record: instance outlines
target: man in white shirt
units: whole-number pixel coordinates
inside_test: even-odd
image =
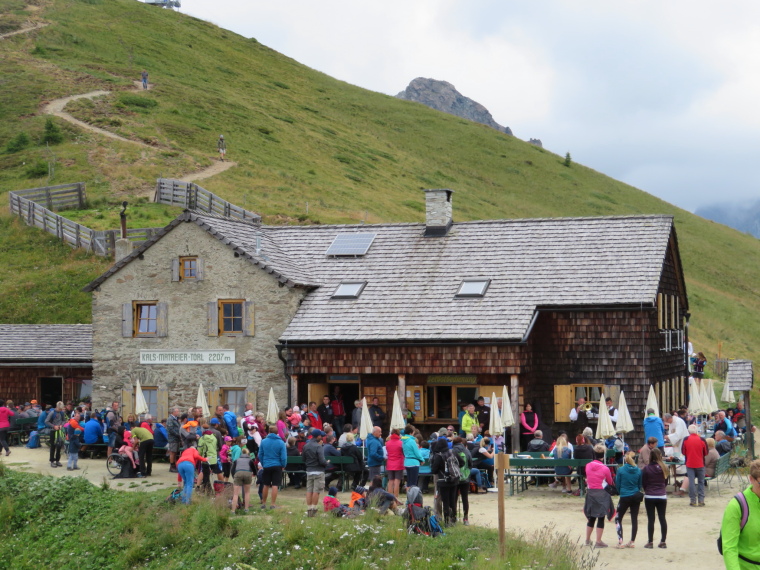
[[[598,418],[598,410],[592,407],[592,409],[588,411],[584,410],[586,403],[585,398],[579,398],[577,401],[577,406],[570,411],[569,416],[570,422],[574,423],[575,430],[580,434],[586,426],[587,427],[590,419]]]
[[[608,412],[613,423],[617,423],[618,419],[618,410],[613,406],[612,397],[607,397],[605,402],[608,409]]]
[[[663,416],[664,423],[668,428],[668,435],[665,436],[665,439],[670,442],[674,449],[673,456],[680,459],[683,455],[682,454],[681,447],[684,440],[689,435],[686,423],[680,417],[665,413]]]

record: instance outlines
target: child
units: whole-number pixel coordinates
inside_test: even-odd
[[[232,440],[233,445],[231,445],[229,455],[230,453],[231,469],[231,474],[234,479],[235,471],[235,463],[240,457],[242,452],[243,444],[241,443],[245,436],[240,436]]]
[[[330,512],[341,507],[340,501],[335,497],[338,493],[338,489],[332,485],[328,490],[328,494],[323,498],[324,512]]]
[[[231,447],[232,437],[225,435],[224,438],[224,443],[221,448],[220,452],[220,456],[224,478],[224,482],[228,482],[229,480],[231,468]]]
[[[361,486],[357,486],[352,492],[351,498],[349,503],[349,507],[358,511],[364,511],[366,508],[366,498],[367,489]]]
[[[135,448],[133,444],[133,438],[129,437],[126,437],[126,431],[125,433],[124,444],[119,448],[118,453],[124,457],[128,457],[132,465],[133,469],[137,470],[137,462]]]
[[[81,437],[82,429],[75,429],[69,440],[69,452],[67,466],[68,471],[81,469],[77,466],[79,453],[81,446]]]

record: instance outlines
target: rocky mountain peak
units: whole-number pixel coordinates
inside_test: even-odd
[[[411,81],[405,90],[396,95],[397,98],[418,102],[437,110],[479,123],[483,124],[510,135],[513,134],[510,128],[502,126],[495,122],[490,112],[481,104],[459,93],[453,85],[445,81],[419,77]]]

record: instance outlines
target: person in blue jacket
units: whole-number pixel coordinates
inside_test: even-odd
[[[166,420],[163,420],[162,422],[155,424],[153,429],[154,441],[154,447],[163,448],[167,447],[168,443],[168,434],[167,430],[165,426]]]
[[[382,430],[379,426],[376,426],[371,434],[368,434],[365,444],[367,451],[367,464],[369,472],[369,479],[373,480],[375,476],[380,475],[382,466],[385,460],[385,456],[383,451]]]
[[[96,419],[96,415],[94,412],[85,424],[84,427],[84,443],[88,445],[92,444],[103,443],[103,428],[101,423]]]
[[[651,437],[656,437],[658,441],[657,446],[661,451],[664,451],[664,432],[665,430],[663,420],[655,415],[653,408],[649,408],[647,411],[647,416],[644,420],[643,424],[645,436],[643,440],[647,441]]]
[[[270,488],[272,497],[270,509],[276,508],[276,502],[279,486],[281,486],[283,469],[287,466],[287,449],[285,444],[278,434],[278,428],[275,426],[270,426],[268,435],[262,441],[259,447],[259,452],[258,459],[262,467],[261,480],[262,487],[261,508],[265,510]]]
[[[624,464],[617,470],[615,484],[620,495],[615,520],[618,538],[618,548],[633,548],[637,534],[639,509],[644,496],[640,491],[642,480],[642,473],[636,464],[634,452],[630,451],[625,456]],[[622,521],[628,509],[630,509],[632,527],[630,541],[624,545],[623,536]]]
[[[238,423],[236,415],[231,411],[229,409],[229,405],[225,404],[223,407],[224,411],[223,417],[228,433],[233,439],[239,437]]]

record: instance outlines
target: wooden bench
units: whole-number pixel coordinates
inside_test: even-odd
[[[345,465],[351,464],[355,463],[353,457],[347,457],[333,456],[328,458],[331,465],[337,466],[335,472],[339,473],[341,487],[345,490],[345,481],[347,477],[353,473],[345,471]],[[306,474],[305,464],[302,456],[289,456],[287,459],[286,473],[291,473]],[[299,469],[292,469],[293,466],[302,467]]]
[[[711,477],[705,477],[705,483],[715,481],[715,486],[720,496],[719,481],[719,477],[723,476],[726,477],[729,471],[731,455],[729,452],[724,455],[719,457],[718,461],[716,462],[715,475]]]
[[[38,419],[35,417],[33,418],[20,418],[16,420],[14,426],[8,433],[8,445],[22,445],[28,443],[29,434],[36,429]]]
[[[580,473],[578,468],[586,465],[593,460],[587,459],[563,459],[519,458],[510,458],[510,466],[507,472],[507,476],[510,484],[510,496],[514,495],[516,487],[520,491],[527,490],[527,479],[534,478],[537,482],[540,477],[553,479],[556,476],[554,471],[555,467],[570,467],[574,469],[573,473],[567,477],[575,478],[579,480],[581,489],[585,488],[583,484],[584,478]]]

